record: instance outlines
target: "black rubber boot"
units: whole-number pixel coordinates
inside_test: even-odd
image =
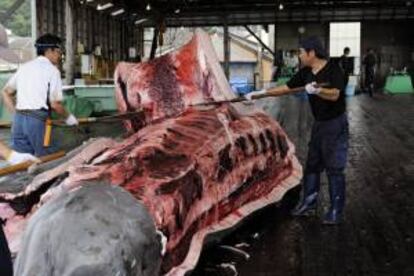
[[[291,215],[296,216],[308,216],[315,215],[317,207],[317,199],[319,190],[320,182],[320,174],[308,174],[304,176],[303,191],[303,197],[299,204],[295,208],[291,213]]]
[[[345,176],[342,174],[328,174],[329,187],[329,191],[331,204],[329,211],[325,215],[323,220],[323,224],[330,225],[335,225],[340,224],[343,220],[343,212],[345,201]]]

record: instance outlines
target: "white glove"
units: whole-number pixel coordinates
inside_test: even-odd
[[[305,89],[308,94],[319,94],[321,91],[321,87],[317,87],[317,83],[315,82],[310,83],[306,84]]]
[[[73,114],[69,114],[69,115],[66,119],[65,121],[66,125],[71,126],[78,125],[79,123],[75,116]]]
[[[254,91],[253,91],[243,96],[249,101],[252,101],[253,100],[252,97],[258,95],[263,95],[267,93],[266,90],[267,89],[262,89],[264,90]]]
[[[25,162],[25,161],[29,161],[40,162],[40,160],[31,154],[27,153],[20,153],[13,150],[6,160],[11,164],[13,165]]]

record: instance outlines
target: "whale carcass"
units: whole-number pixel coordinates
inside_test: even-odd
[[[130,136],[122,140],[103,138],[95,139],[76,149],[63,160],[43,172],[35,174],[23,174],[3,179],[0,191],[0,215],[5,222],[5,231],[12,251],[17,254],[16,275],[182,275],[193,268],[197,262],[206,235],[232,227],[254,211],[280,200],[287,191],[298,184],[302,174],[301,167],[296,159],[294,147],[283,130],[276,121],[254,106],[241,103],[194,107],[197,103],[234,98],[206,33],[198,30],[192,39],[178,50],[150,61],[136,64],[120,63],[115,71],[116,99],[120,113],[143,110],[143,114],[123,122]]]

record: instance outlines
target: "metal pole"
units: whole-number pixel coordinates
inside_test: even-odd
[[[229,36],[227,20],[225,18],[224,23],[223,30],[224,30],[223,34],[223,38],[224,56],[224,68],[225,74],[228,80],[229,80],[230,74],[230,49]]]
[[[158,44],[158,40],[159,30],[157,25],[155,28],[154,26],[154,30],[152,43],[150,55],[149,59],[151,60],[155,57]]]
[[[258,41],[261,46],[267,50],[273,55],[275,54],[261,39],[258,35],[254,32],[246,25],[244,25],[245,29]]]
[[[274,44],[273,51],[273,56],[275,60],[276,60],[278,41],[277,42],[278,36],[278,27],[276,22],[275,22],[274,26],[273,41],[274,39],[273,44]]]
[[[73,16],[74,9],[72,0],[65,0],[65,14],[66,36],[66,43],[65,47],[66,49],[65,72],[65,81],[67,85],[73,84],[74,68],[74,47],[75,49],[74,40],[74,32],[73,34],[74,29]]]
[[[36,0],[31,0],[31,35],[33,43],[34,44],[36,40],[37,36],[37,15],[36,4]],[[36,50],[34,46],[33,48],[33,57],[37,56],[36,55]]]

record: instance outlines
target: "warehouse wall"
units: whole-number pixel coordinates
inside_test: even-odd
[[[367,48],[374,48],[378,54],[380,63],[377,72],[376,80],[378,87],[382,87],[385,82],[385,78],[391,67],[398,70],[402,69],[406,65],[413,76],[414,74],[414,27],[414,21],[408,20],[403,22],[399,21],[367,22],[362,22],[361,27],[361,57],[363,57]],[[312,35],[318,35],[329,49],[329,23],[311,24],[289,23],[279,23],[276,27],[276,48],[285,50],[297,47],[300,36],[298,29],[302,25],[305,29],[304,37]]]
[[[389,73],[390,67],[399,70],[405,66],[412,72],[414,68],[413,64],[414,62],[414,29],[413,27],[414,21],[406,21],[402,22],[396,21],[388,21],[386,22],[366,22],[362,23],[361,38],[361,50],[364,55],[367,48],[374,48],[378,55],[380,61],[377,73],[377,84],[381,86],[383,85],[387,74]]]
[[[286,50],[291,49],[297,49],[299,40],[303,37],[312,36],[314,35],[319,36],[326,46],[328,46],[329,40],[329,25],[322,23],[318,24],[312,23],[313,24],[287,23],[279,23],[276,27],[276,33],[277,31],[276,40],[276,46],[278,49],[282,49]],[[298,30],[301,26],[305,28],[305,32],[301,35]]]
[[[95,45],[100,45],[102,50],[102,56],[111,60],[121,60],[127,57],[129,47],[135,47],[139,54],[142,50],[142,30],[137,28],[134,24],[122,21],[109,15],[107,12],[100,12],[85,5],[81,5],[78,1],[74,1],[74,18],[75,46],[77,42],[82,43],[86,52],[93,52]],[[64,38],[66,34],[65,17],[64,13],[65,5],[65,1],[47,0],[36,0],[37,12],[37,32],[38,36],[47,33],[52,33]]]

